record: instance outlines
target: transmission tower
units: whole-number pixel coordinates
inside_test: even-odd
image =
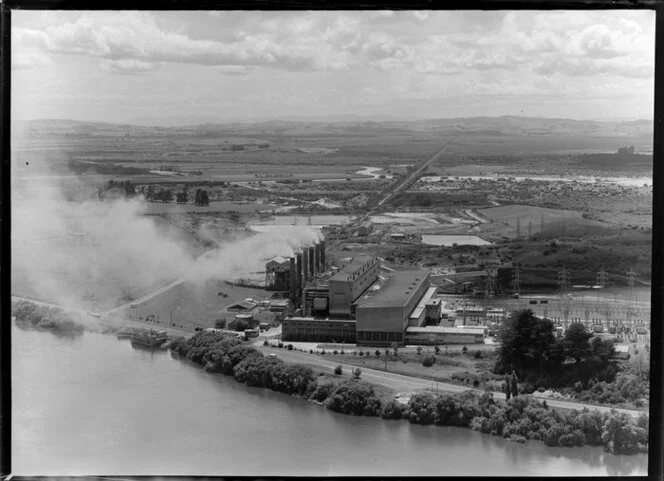
[[[485,283],[485,290],[484,294],[486,302],[490,301],[494,297],[495,293],[496,279],[497,271],[494,269],[488,269],[486,278]]]
[[[558,281],[560,292],[560,296],[563,297],[567,294],[568,290],[569,282],[569,273],[567,269],[563,266],[558,275]]]
[[[629,326],[632,327],[635,315],[638,315],[638,310],[636,304],[635,282],[637,275],[632,266],[626,275],[628,286],[629,286],[627,304],[625,312],[627,320]]]

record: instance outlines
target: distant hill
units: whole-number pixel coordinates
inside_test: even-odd
[[[288,117],[280,119],[249,122],[243,121],[231,121],[221,122],[205,117],[181,119],[179,124],[171,123],[176,118],[168,119],[168,125],[152,125],[142,122],[135,124],[116,124],[97,122],[83,122],[72,120],[43,119],[24,122],[22,126],[37,130],[72,130],[93,132],[103,130],[134,129],[141,131],[155,130],[159,131],[170,130],[178,131],[213,130],[219,131],[246,130],[253,127],[263,130],[272,130],[286,133],[294,128],[298,134],[306,134],[308,130],[335,133],[346,130],[353,130],[359,127],[379,131],[384,130],[456,132],[475,133],[483,133],[491,135],[561,135],[602,136],[636,136],[653,134],[653,120],[609,121],[576,120],[570,119],[508,116],[415,120],[375,120],[354,116],[335,116],[311,120],[304,117]]]

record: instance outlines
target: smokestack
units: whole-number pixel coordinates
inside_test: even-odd
[[[326,263],[325,250],[326,246],[324,240],[321,240],[319,244],[320,265],[320,270],[325,272],[326,268]]]
[[[297,292],[296,275],[296,266],[294,257],[290,257],[290,297],[294,304]]]
[[[310,275],[312,278],[315,274],[314,250],[314,249],[313,245],[312,247],[308,247],[309,263]]]
[[[302,266],[303,266],[302,273],[302,278],[303,282],[302,286],[304,286],[304,284],[309,278],[309,255],[308,248],[304,247],[302,254],[302,261],[303,259]]]
[[[316,243],[314,247],[315,247],[315,255],[316,271],[317,273],[321,273],[323,269],[322,268],[320,260],[320,244]]]
[[[296,282],[295,291],[299,299],[303,283],[302,275],[303,271],[303,257],[301,253],[296,253]]]

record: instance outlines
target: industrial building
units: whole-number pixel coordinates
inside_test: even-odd
[[[317,319],[301,317],[293,317],[282,320],[282,339],[288,341],[330,342],[341,343],[356,343],[356,321],[352,320]]]
[[[456,344],[483,344],[486,327],[452,327],[428,326],[426,327],[407,327],[405,334],[405,340],[406,344],[423,345]]]
[[[392,274],[384,283],[357,306],[356,312],[357,344],[368,346],[388,346],[393,343],[404,344],[404,333],[410,322],[421,325],[424,321],[424,303],[421,307],[421,312],[416,311],[421,301],[426,295],[431,296],[435,293],[435,288],[430,289],[429,274],[424,271],[399,271]],[[415,315],[415,319],[411,320],[411,315]]]
[[[345,259],[341,265],[328,270],[325,258],[325,242],[321,241],[313,246],[307,246],[290,258],[274,258],[266,266],[266,280],[277,290],[286,290],[296,314],[282,320],[282,337],[283,341],[355,343],[359,346],[385,347],[395,345],[430,343],[438,344],[483,342],[484,330],[468,328],[460,330],[449,327],[454,317],[446,302],[436,297],[437,287],[431,285],[429,272],[420,270],[396,271],[381,269],[381,259],[363,255]],[[466,317],[473,320],[481,314],[468,311]]]
[[[325,241],[321,240],[312,246],[306,246],[299,252],[289,258],[283,257],[276,257],[268,261],[265,266],[265,286],[268,290],[272,290],[280,292],[291,301],[293,305],[297,306],[301,304],[303,291],[309,281],[326,271],[327,266]]]

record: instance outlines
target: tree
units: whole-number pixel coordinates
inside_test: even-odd
[[[148,201],[151,202],[154,200],[155,200],[155,191],[154,186],[155,185],[151,184],[149,185],[148,186],[145,194],[147,202]]]
[[[343,371],[341,365],[339,365],[335,367],[334,372],[335,375],[341,375]]]
[[[420,346],[417,347],[417,352],[418,356],[421,355],[422,351],[422,347]]]
[[[356,368],[353,372],[354,377],[355,379],[359,379],[361,375],[361,370],[358,368]]]
[[[578,364],[582,363],[583,358],[590,353],[590,345],[589,340],[592,335],[591,333],[587,332],[585,326],[579,322],[574,322],[567,329],[563,342],[566,355],[575,359]]]
[[[530,308],[514,312],[503,324],[498,336],[502,344],[498,352],[498,359],[496,365],[496,372],[508,372],[508,367],[512,365],[521,372],[545,367],[548,362],[550,353],[556,342],[553,323],[548,319],[537,319]]]

